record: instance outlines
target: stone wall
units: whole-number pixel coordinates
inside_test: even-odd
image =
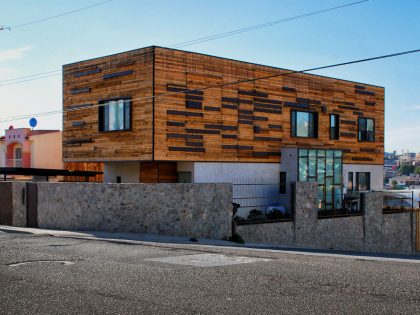
[[[25,227],[27,223],[27,214],[26,210],[27,196],[27,183],[23,182],[13,182],[13,188],[12,192],[13,200],[13,226],[21,227]]]
[[[26,227],[26,182],[0,182],[0,224],[5,225],[11,225],[21,227]]]
[[[256,243],[266,243],[284,246],[311,247],[309,248],[361,251],[381,253],[411,254],[415,253],[415,245],[416,233],[414,213],[410,212],[391,214],[383,214],[382,210],[383,200],[383,192],[369,192],[364,194],[365,209],[363,216],[342,217],[318,219],[316,207],[316,183],[297,182],[296,191],[294,220],[290,222],[283,222],[237,226],[237,233],[243,237],[247,242]]]
[[[49,228],[79,230],[94,230],[121,231],[201,238],[228,239],[231,235],[232,203],[232,184],[113,184],[91,183],[38,183],[38,225],[42,228]]]

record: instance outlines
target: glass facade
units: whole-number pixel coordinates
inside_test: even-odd
[[[326,210],[341,209],[342,205],[342,151],[338,150],[317,150],[299,149],[298,156],[298,174],[299,181],[318,182],[318,208],[321,210]]]

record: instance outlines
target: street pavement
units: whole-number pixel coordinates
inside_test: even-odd
[[[185,241],[171,243],[169,239],[160,242],[158,238],[153,241],[128,241],[68,234],[50,233],[27,234],[10,230],[6,232],[0,229],[0,314],[303,314],[420,314],[420,260],[391,257],[367,256],[308,251],[269,249],[257,249],[228,246],[228,242],[221,244],[205,244]]]

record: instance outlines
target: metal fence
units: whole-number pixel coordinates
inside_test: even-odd
[[[234,216],[235,221],[239,224],[246,224],[265,223],[283,221],[288,221],[292,220],[292,210],[288,201],[291,194],[280,194],[279,182],[267,182],[255,180],[253,182],[239,181],[233,181],[233,201],[234,205],[237,210]]]
[[[417,193],[412,190],[383,190],[383,197],[384,198],[383,205],[383,213],[392,213],[404,211],[412,211],[419,208],[419,201]]]

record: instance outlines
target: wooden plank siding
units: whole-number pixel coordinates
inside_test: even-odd
[[[102,172],[104,171],[103,164],[104,163],[97,163],[71,162],[67,162],[69,163],[64,163],[63,168],[66,170],[88,171]],[[86,178],[84,177],[70,176],[64,176],[63,180],[66,181],[73,181],[82,182],[86,180]],[[88,180],[90,182],[103,182],[103,174],[99,174],[93,177],[89,177]]]
[[[331,148],[344,150],[343,162],[355,164],[383,164],[384,138],[384,89],[381,87],[308,74],[293,73],[287,70],[183,51],[157,47],[151,47],[95,59],[64,66],[64,109],[80,105],[87,107],[82,111],[64,113],[63,156],[65,161],[202,161],[239,162],[277,162],[281,161],[280,150],[285,147]],[[99,99],[132,96],[132,131],[98,132],[98,108],[91,105],[97,105]],[[291,136],[291,109],[318,112],[318,139],[296,138]],[[375,142],[359,142],[357,138],[358,128],[357,121],[360,116],[375,119]],[[340,115],[340,140],[329,140],[329,120],[332,113]],[[237,84],[229,83],[275,75],[281,75],[270,78]],[[75,76],[65,70],[77,66],[82,76]],[[132,60],[121,67],[114,66],[122,60]],[[138,101],[134,99],[152,96],[156,97]],[[111,75],[110,79],[103,79],[104,75]]]
[[[279,154],[282,147],[336,148],[345,150],[343,162],[357,164],[383,164],[384,136],[384,89],[380,87],[307,74],[286,74],[291,71],[210,56],[158,47],[155,52],[155,160],[254,162],[279,162],[280,158]],[[291,109],[318,112],[319,122],[318,138],[292,138],[290,129]],[[375,142],[359,142],[357,138],[359,116],[375,118]],[[339,140],[330,140],[329,135],[330,114],[337,113],[341,122]],[[237,81],[270,76],[284,73],[284,75],[255,81],[210,88],[205,87],[227,84]],[[198,89],[197,91],[169,94],[184,89]],[[194,98],[195,106],[188,106],[191,96],[201,96]]]
[[[63,106],[64,110],[63,117],[63,162],[86,162],[152,160],[153,146],[152,142],[153,124],[152,118],[153,102],[151,97],[153,92],[153,48],[144,48],[120,54],[69,64],[63,67]],[[131,131],[123,131],[100,132],[98,122],[98,106],[100,101],[110,99],[122,98],[127,97],[131,98]],[[83,89],[90,89],[84,93],[77,93]],[[65,111],[71,109],[80,109],[80,105],[83,110]]]

